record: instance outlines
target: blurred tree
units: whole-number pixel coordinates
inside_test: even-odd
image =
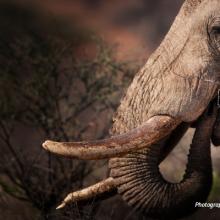
[[[80,161],[63,159],[49,154],[41,149],[41,144],[44,139],[63,140],[61,141],[79,140],[83,138],[100,138],[106,136],[111,123],[106,123],[98,130],[94,130],[103,118],[108,122],[118,102],[122,90],[128,84],[133,72],[126,64],[117,62],[112,58],[111,51],[103,42],[90,32],[77,27],[68,29],[68,25],[54,19],[49,19],[30,7],[26,8],[17,5],[0,3],[0,27],[2,31],[0,35],[0,139],[1,148],[0,175],[0,184],[4,192],[15,198],[29,202],[40,211],[42,218],[47,219],[52,219],[70,216],[76,219],[83,215],[84,219],[91,219],[96,206],[74,205],[71,209],[59,212],[60,216],[55,212],[55,207],[64,197],[68,192],[82,187],[87,178],[98,165],[93,162]],[[92,59],[77,60],[77,52],[86,42],[96,45],[96,53]],[[31,129],[39,136],[38,140],[33,142],[32,137],[26,136],[22,143],[17,142],[17,136],[24,127]],[[84,115],[101,115],[95,119]]]

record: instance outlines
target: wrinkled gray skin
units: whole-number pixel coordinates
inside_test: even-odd
[[[207,107],[211,101],[216,95],[220,80],[220,0],[188,0],[184,4],[169,32],[157,50],[150,58],[141,70],[135,77],[119,107],[114,119],[114,124],[112,130],[113,135],[125,133],[132,129],[137,127],[153,116],[158,115],[167,115],[180,119],[184,122],[177,128],[179,136],[176,141],[177,143],[190,123],[197,120]],[[109,166],[111,171],[110,174],[114,179],[119,192],[127,203],[137,209],[139,209],[148,215],[153,216],[159,216],[180,217],[193,211],[195,202],[201,202],[205,201],[210,191],[212,180],[212,172],[210,156],[210,140],[213,124],[212,116],[204,116],[199,121],[192,143],[186,172],[182,181],[176,184],[168,183],[160,174],[158,166],[162,160],[171,149],[165,153],[167,144],[171,142],[170,136],[149,148],[128,154],[126,156],[110,159]]]
[[[169,219],[183,216],[194,211],[195,202],[204,202],[209,194],[212,183],[212,171],[210,151],[210,138],[215,145],[220,144],[220,112],[217,108],[215,99],[220,83],[220,0],[186,0],[169,32],[162,43],[156,51],[149,59],[146,64],[135,77],[120,105],[115,116],[112,131],[112,138],[97,141],[60,143],[51,141],[44,142],[43,147],[51,152],[68,157],[82,159],[97,159],[112,158],[109,162],[110,174],[109,178],[85,189],[69,194],[58,208],[62,208],[68,203],[82,200],[117,188],[124,201],[136,209],[140,210],[148,216]],[[175,146],[192,123],[197,128],[190,149],[187,168],[183,180],[179,183],[168,183],[161,174],[158,167],[161,162]]]

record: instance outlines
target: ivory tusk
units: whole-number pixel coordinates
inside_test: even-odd
[[[55,209],[60,209],[64,207],[65,207],[65,205],[70,203],[79,201],[88,199],[93,197],[99,194],[110,191],[111,189],[115,188],[114,179],[111,177],[110,177],[106,179],[93,185],[78,191],[68,194],[61,204]]]
[[[102,140],[86,142],[59,142],[47,141],[43,143],[43,147],[50,152],[54,153],[68,157],[88,160],[109,158],[123,155],[138,149],[144,148],[158,141],[166,136],[180,124],[182,120],[175,119],[169,116],[160,115],[162,116],[155,116],[150,119],[140,126],[126,133]]]

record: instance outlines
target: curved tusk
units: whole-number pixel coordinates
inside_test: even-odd
[[[146,147],[158,141],[166,136],[180,124],[181,120],[173,118],[169,116],[155,116],[151,118],[146,122],[140,126],[126,133],[120,135],[114,136],[110,138],[96,141],[84,142],[59,142],[47,141],[43,143],[43,147],[50,152],[54,153],[68,157],[88,160],[109,158],[123,155],[132,151]]]
[[[102,193],[107,192],[116,187],[114,183],[114,179],[111,177],[108,178],[100,182],[86,188],[69,194],[67,196],[63,201],[56,209],[60,209],[65,207],[67,203],[68,204],[74,202],[75,202],[88,199],[93,197],[97,195]]]

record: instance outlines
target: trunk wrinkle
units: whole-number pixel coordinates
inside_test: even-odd
[[[195,202],[202,202],[206,201],[212,185],[212,169],[210,147],[210,138],[212,134],[213,127],[216,117],[216,108],[212,114],[212,115],[206,113],[200,118],[193,138],[188,157],[188,162],[185,174],[181,182],[177,183],[171,183],[165,180],[161,174],[159,169],[159,165],[164,154],[164,146],[170,141],[162,141],[157,144],[152,145],[150,148],[145,149],[129,154],[122,158],[115,158],[110,161],[111,175],[117,185],[118,191],[126,202],[137,210],[140,210],[148,216],[157,217],[163,216],[170,217],[181,217],[187,215],[195,210]]]

